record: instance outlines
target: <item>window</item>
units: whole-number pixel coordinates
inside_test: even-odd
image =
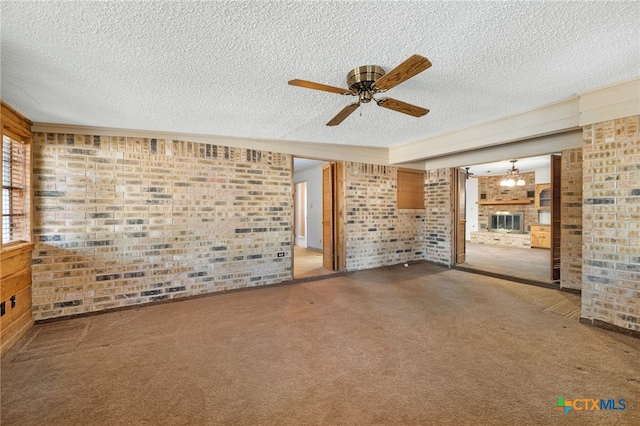
[[[424,193],[425,177],[423,171],[403,169],[399,169],[397,177],[397,209],[425,209],[425,197]]]
[[[1,101],[2,147],[2,160],[0,170],[2,182],[1,210],[2,218],[2,230],[0,245],[4,246],[11,243],[22,242],[31,242],[31,230],[30,219],[31,197],[30,191],[31,175],[30,163],[31,153],[30,147],[31,135],[31,122],[6,104]]]
[[[27,213],[28,201],[28,184],[27,173],[28,145],[14,140],[7,136],[3,136],[2,147],[2,244],[20,241],[29,241],[28,217]]]

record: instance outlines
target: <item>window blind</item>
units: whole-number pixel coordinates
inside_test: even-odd
[[[28,145],[22,143],[14,140],[7,136],[3,136],[2,155],[2,244],[20,241],[29,241],[27,221],[28,219],[27,210],[28,182],[27,177]]]

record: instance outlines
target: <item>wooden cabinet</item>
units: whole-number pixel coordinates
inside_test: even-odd
[[[537,210],[550,210],[551,202],[551,184],[536,184],[535,189],[535,206]]]
[[[550,248],[551,244],[550,225],[532,225],[530,232],[530,246],[533,248]]]

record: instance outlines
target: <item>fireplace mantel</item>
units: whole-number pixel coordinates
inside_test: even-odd
[[[509,205],[528,204],[532,204],[534,203],[534,199],[514,199],[512,200],[485,200],[477,201],[478,206],[479,205]]]

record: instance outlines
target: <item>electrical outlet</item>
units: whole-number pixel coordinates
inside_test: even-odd
[[[285,253],[283,252],[278,252],[277,256],[280,258],[285,256]]]

